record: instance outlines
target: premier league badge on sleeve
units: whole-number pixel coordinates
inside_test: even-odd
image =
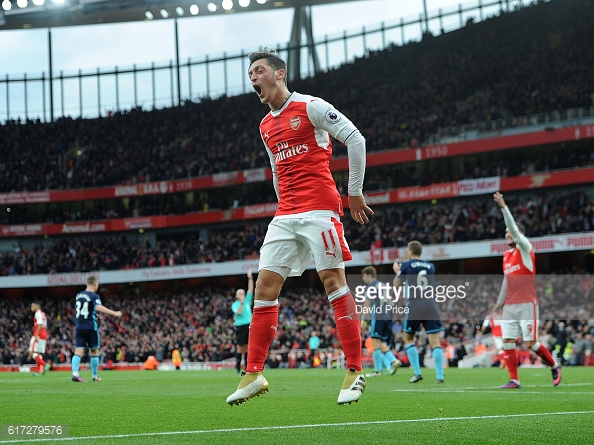
[[[337,123],[341,120],[341,116],[339,112],[336,110],[331,108],[325,113],[325,117],[328,122],[332,124],[336,124]]]

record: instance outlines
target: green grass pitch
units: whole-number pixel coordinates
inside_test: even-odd
[[[367,378],[367,389],[358,403],[338,407],[336,400],[345,371],[334,369],[268,370],[264,373],[270,384],[270,392],[239,406],[228,406],[224,399],[236,389],[239,378],[234,371],[121,371],[101,372],[102,382],[72,383],[67,372],[53,372],[37,377],[24,373],[0,373],[0,423],[4,426],[0,443],[149,444],[296,444],[436,444],[527,443],[576,444],[591,443],[594,437],[594,368],[563,368],[563,383],[554,389],[549,369],[519,369],[523,387],[519,390],[500,390],[496,387],[507,382],[507,371],[496,369],[446,369],[446,383],[435,384],[433,369],[425,369],[423,382],[410,384],[411,369],[400,369],[396,375]],[[69,425],[69,438],[39,441],[39,437],[6,436],[6,425],[56,425]],[[90,380],[90,373],[84,370],[82,377]]]

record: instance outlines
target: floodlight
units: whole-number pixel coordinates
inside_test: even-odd
[[[199,12],[199,8],[196,4],[192,4],[190,7],[190,13],[193,15],[197,15]]]
[[[233,7],[233,1],[231,0],[223,0],[222,2],[222,6],[224,10],[228,11],[232,9]]]
[[[165,9],[161,9],[160,12],[161,17],[165,19],[169,17],[169,14],[167,10]]]

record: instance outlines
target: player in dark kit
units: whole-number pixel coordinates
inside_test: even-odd
[[[84,382],[79,373],[79,369],[82,356],[86,347],[88,347],[90,352],[90,359],[93,381],[98,381],[102,380],[98,377],[99,359],[98,355],[100,344],[99,328],[97,318],[97,312],[103,313],[117,317],[122,317],[122,311],[114,311],[102,305],[99,295],[96,293],[99,287],[99,281],[97,276],[90,275],[86,280],[87,288],[76,295],[75,307],[76,311],[75,347],[75,354],[72,359],[72,382]]]
[[[438,383],[443,383],[444,379],[443,370],[443,363],[444,357],[438,334],[444,330],[439,314],[437,304],[433,298],[424,298],[424,292],[428,286],[434,287],[435,266],[430,262],[421,259],[422,249],[422,244],[417,240],[409,242],[407,253],[409,260],[401,264],[396,262],[393,267],[396,277],[393,282],[396,287],[406,286],[407,307],[410,309],[404,321],[403,330],[405,341],[405,349],[414,373],[409,383],[415,383],[423,379],[421,374],[418,350],[414,342],[415,333],[419,331],[422,324],[428,337],[434,360],[436,373],[436,379]]]
[[[373,310],[371,311],[369,323],[369,334],[372,339],[373,353],[374,372],[366,375],[366,377],[370,377],[381,376],[384,366],[388,371],[389,375],[394,375],[398,369],[402,364],[394,355],[391,351],[387,343],[392,327],[392,317],[387,308],[388,299],[381,296],[381,292],[378,291],[373,293],[373,297],[369,301]],[[362,279],[368,289],[373,286],[377,290],[379,282],[376,269],[372,266],[365,266],[362,271]]]

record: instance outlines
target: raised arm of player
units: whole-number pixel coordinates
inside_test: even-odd
[[[247,274],[248,280],[248,286],[247,293],[251,294],[252,296],[254,293],[254,282],[253,278],[252,269],[249,269]]]
[[[494,198],[501,210],[506,226],[513,238],[515,243],[522,251],[529,252],[532,248],[531,244],[525,235],[521,233],[510,211],[505,202],[501,193],[497,192],[494,194]]]

